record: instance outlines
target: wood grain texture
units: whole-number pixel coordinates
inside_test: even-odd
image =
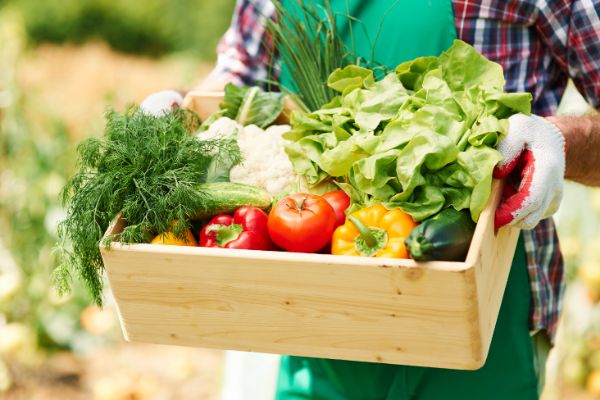
[[[116,300],[125,337],[132,341],[332,358],[460,369],[477,369],[485,360],[516,243],[516,230],[502,229],[496,235],[493,230],[493,213],[501,192],[500,182],[494,182],[492,198],[481,218],[466,262],[440,262],[416,263],[411,260],[370,258],[309,254],[152,245],[148,244],[126,245],[115,243],[109,248],[101,248],[109,282]],[[117,233],[125,226],[118,218],[107,233]]]
[[[219,105],[223,100],[224,96],[224,92],[213,92],[191,91],[186,94],[183,103],[183,108],[190,109],[200,116],[201,120],[204,121],[211,114],[219,109]]]
[[[487,355],[498,315],[520,232],[520,228],[505,227],[496,232],[494,228],[494,218],[495,210],[501,198],[503,182],[496,181],[488,207],[481,214],[467,258],[466,263],[473,265],[478,299],[479,317],[479,330],[481,337],[482,348],[480,350],[481,364],[483,364]]]

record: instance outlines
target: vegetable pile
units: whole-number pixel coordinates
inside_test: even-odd
[[[417,260],[465,260],[477,219],[489,198],[493,168],[501,156],[494,148],[507,129],[507,117],[517,112],[529,113],[531,95],[504,93],[502,67],[489,61],[460,40],[439,57],[425,57],[404,63],[378,81],[373,71],[354,64],[332,72],[327,81],[329,88],[339,94],[315,112],[293,112],[290,125],[273,125],[285,114],[283,94],[227,85],[223,104],[202,125],[194,113],[179,109],[158,117],[146,115],[137,109],[108,113],[104,138],[90,139],[79,146],[80,169],[64,188],[63,197],[68,217],[58,226],[62,263],[54,274],[59,291],[68,291],[71,273],[76,272],[85,283],[97,304],[101,304],[103,266],[98,245],[109,245],[112,241],[237,249],[327,253],[350,256],[410,258]],[[127,225],[118,237],[102,236],[118,213]]]
[[[108,113],[104,137],[88,139],[79,146],[79,170],[71,179],[63,190],[63,201],[67,210],[67,217],[59,226],[59,243],[58,248],[62,262],[54,272],[54,280],[57,288],[61,293],[70,289],[71,273],[76,272],[89,290],[97,304],[101,304],[102,278],[103,265],[98,245],[111,222],[120,211],[127,225],[118,239],[126,243],[148,242],[154,232],[173,231],[177,237],[184,240],[189,224],[188,220],[200,211],[205,211],[213,205],[214,196],[199,184],[211,181],[215,165],[236,165],[240,159],[239,149],[233,140],[221,139],[198,141],[189,133],[198,127],[199,122],[195,114],[180,109],[161,117],[147,116],[135,108],[122,114],[113,111]],[[107,244],[115,238],[108,238]]]
[[[501,66],[486,59],[468,44],[457,40],[441,57],[423,57],[404,63],[377,82],[372,70],[353,65],[333,71],[326,84],[340,94],[329,103],[313,113],[296,112],[292,116],[292,130],[283,136],[291,141],[286,150],[296,172],[304,176],[311,186],[332,179],[352,196],[353,209],[382,202],[388,209],[401,208],[419,222],[429,218],[444,208],[469,209],[473,222],[477,220],[489,197],[493,169],[502,156],[494,148],[507,129],[509,116],[518,112],[529,113],[531,97],[529,93],[507,93],[503,92],[504,80]]]

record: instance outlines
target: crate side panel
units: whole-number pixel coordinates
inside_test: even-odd
[[[141,251],[110,250],[103,253],[113,292],[119,305],[124,326],[131,341],[149,342],[346,359],[469,369],[473,362],[472,344],[478,329],[475,285],[470,270],[453,272],[401,267],[381,267],[358,265],[308,264],[293,261],[293,256],[284,264],[280,260],[270,261],[262,255],[260,260],[247,259],[243,261],[224,256],[166,254]]]
[[[503,181],[494,180],[490,200],[480,216],[467,258],[467,263],[473,266],[477,291],[478,318],[479,322],[480,336],[482,340],[481,355],[482,364],[487,357],[504,292],[507,282],[520,230],[512,227],[504,227],[496,231],[494,226],[495,212],[501,198],[503,187]]]
[[[478,297],[479,317],[482,341],[486,345],[481,349],[484,360],[487,355],[498,316],[515,252],[520,230],[515,228],[503,228],[495,235],[493,229],[486,232],[485,244],[481,249],[480,260],[475,266],[475,271]]]

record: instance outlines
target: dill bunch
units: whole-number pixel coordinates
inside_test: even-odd
[[[198,126],[200,121],[196,115],[189,111],[179,109],[160,117],[145,115],[138,109],[133,108],[123,113],[111,111],[107,113],[104,137],[87,139],[78,146],[78,170],[65,186],[61,195],[67,214],[66,218],[59,224],[58,231],[59,240],[57,248],[61,261],[53,274],[53,280],[59,293],[69,292],[72,273],[77,274],[89,291],[95,303],[102,306],[103,265],[99,249],[104,233],[117,213],[121,212],[127,226],[120,235],[119,241],[127,243],[147,242],[152,235],[170,230],[182,238],[189,224],[188,220],[200,209],[205,208],[207,197],[198,188],[198,184],[207,182],[214,173],[215,165],[229,169],[240,161],[240,153],[236,141],[219,139],[199,141],[189,133]],[[103,245],[108,245],[116,238],[109,237]]]

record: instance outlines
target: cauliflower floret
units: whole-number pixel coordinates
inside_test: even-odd
[[[259,186],[273,194],[291,191],[298,178],[285,151],[285,141],[281,135],[291,129],[288,125],[275,125],[263,130],[254,125],[244,127],[238,133],[237,141],[242,153],[242,163],[231,170],[230,177],[232,182],[244,183]]]
[[[226,117],[221,117],[208,126],[208,130],[198,133],[197,137],[203,140],[208,140],[218,138],[230,138],[235,136],[239,130],[239,126],[236,121]]]
[[[220,137],[232,137],[237,134],[237,141],[242,157],[242,162],[230,171],[230,178],[231,182],[250,184],[261,187],[273,194],[279,194],[283,192],[291,192],[299,181],[299,177],[294,173],[292,165],[285,151],[286,142],[281,135],[290,130],[289,125],[275,125],[263,130],[255,125],[243,126],[228,118],[222,117],[211,124],[208,130],[198,135],[199,139],[206,139]]]

